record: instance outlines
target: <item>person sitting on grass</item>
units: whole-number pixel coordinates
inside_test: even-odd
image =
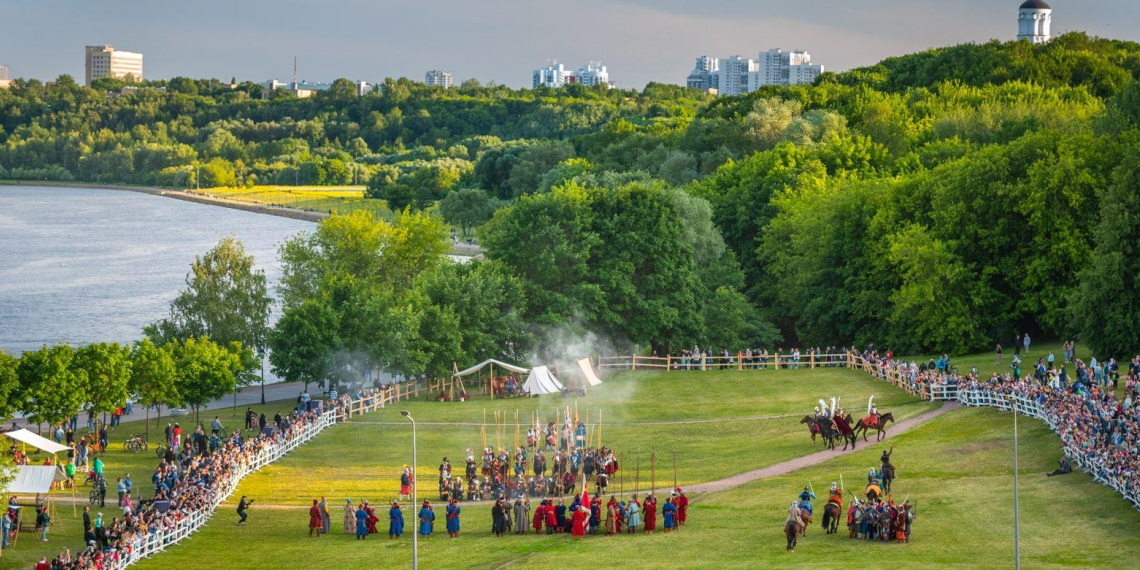
[[[1047,474],[1047,476],[1053,476],[1071,473],[1072,471],[1072,467],[1069,461],[1065,457],[1061,457],[1059,461],[1059,468],[1050,473]]]

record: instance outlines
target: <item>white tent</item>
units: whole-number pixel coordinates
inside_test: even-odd
[[[562,384],[554,377],[546,366],[537,366],[531,370],[529,375],[523,387],[523,390],[533,396],[555,393],[560,393],[563,388]]]
[[[515,373],[524,374],[530,372],[530,369],[525,368],[509,364],[493,359],[488,359],[488,360],[466,369],[455,373],[454,376],[461,377],[470,375],[475,373],[487,366],[494,365]]]
[[[51,440],[42,437],[26,429],[20,429],[13,431],[4,433],[3,435],[20,442],[34,447],[50,454],[54,454],[68,451],[69,447],[57,443]]]
[[[50,492],[54,482],[66,479],[65,475],[55,466],[19,466],[16,471],[14,480],[7,487],[5,492],[9,494],[46,494]]]
[[[597,376],[589,358],[584,358],[577,361],[577,365],[581,371],[583,377],[590,386],[597,386],[603,383]]]

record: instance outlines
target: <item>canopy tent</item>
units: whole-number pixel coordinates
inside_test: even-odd
[[[29,445],[53,455],[62,452],[68,451],[70,448],[40,436],[26,429],[21,429],[4,433],[3,435],[20,442]]]
[[[529,375],[523,387],[523,391],[535,396],[561,392],[564,386],[554,377],[546,366],[537,366],[531,370]]]
[[[51,491],[53,483],[67,480],[66,475],[56,466],[18,466],[15,472],[15,477],[4,491],[9,494],[47,494]]]
[[[525,368],[509,364],[493,359],[490,359],[464,370],[455,372],[452,376],[463,377],[473,374],[488,366],[495,365],[515,373],[524,374],[530,372],[530,369]]]
[[[590,386],[597,386],[602,384],[602,382],[597,376],[589,358],[584,358],[577,361],[577,365],[581,372],[582,376]]]

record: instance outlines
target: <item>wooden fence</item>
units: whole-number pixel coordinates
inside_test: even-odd
[[[597,369],[602,370],[660,370],[664,371],[719,370],[812,369],[826,367],[853,367],[851,354],[843,352],[822,354],[812,353],[803,353],[798,356],[787,354],[762,354],[749,356],[743,353],[738,353],[733,356],[666,356],[662,357],[633,355],[625,356],[599,356]]]

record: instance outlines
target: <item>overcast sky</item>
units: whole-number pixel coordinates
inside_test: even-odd
[[[301,79],[326,82],[339,77],[376,81],[388,76],[421,79],[425,70],[436,68],[452,71],[457,81],[470,77],[529,87],[531,70],[554,58],[574,69],[590,60],[602,60],[619,87],[643,87],[648,81],[683,83],[697,55],[756,57],[757,52],[775,47],[809,50],[815,62],[837,71],[873,63],[885,57],[956,43],[1015,38],[1018,0],[513,0],[197,0],[0,0],[0,62],[9,66],[13,77],[53,78],[64,73],[83,80],[83,46],[108,43],[125,50],[144,53],[146,78],[184,76],[260,81],[292,78],[292,56],[298,56]],[[1140,13],[1134,0],[1054,0],[1054,33],[1077,30],[1119,39],[1140,40]]]

